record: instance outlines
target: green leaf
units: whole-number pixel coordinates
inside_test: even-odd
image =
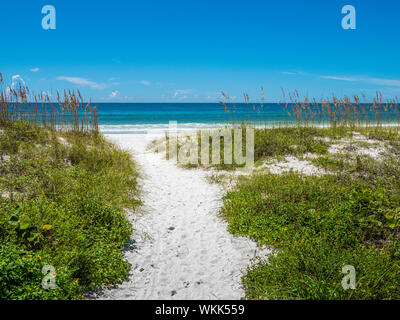
[[[31,242],[35,240],[37,238],[38,234],[36,233],[32,233],[28,236],[30,237],[27,237],[27,240]]]
[[[18,228],[18,219],[19,221],[18,217],[13,215],[13,216],[10,217],[8,221],[8,223],[12,226],[16,228],[17,226]]]
[[[22,230],[24,230],[28,229],[31,225],[31,221],[28,217],[24,217],[19,220],[20,226],[19,228]]]
[[[17,222],[19,220],[17,216],[14,215],[10,217],[9,220],[10,221]]]
[[[53,226],[49,224],[46,224],[42,226],[42,230],[44,231],[48,231],[54,228],[53,227]]]

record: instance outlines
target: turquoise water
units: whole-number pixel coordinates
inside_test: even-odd
[[[253,105],[241,104],[228,104],[229,112],[225,112],[223,106],[218,103],[102,103],[96,104],[98,108],[100,130],[104,132],[133,131],[166,129],[170,121],[177,121],[179,129],[190,129],[200,127],[209,127],[222,126],[234,122],[243,122],[274,123],[282,121],[288,121],[288,116],[285,117],[283,106],[276,104],[265,104],[263,107],[259,104]]]
[[[291,105],[286,111],[283,104],[247,104],[243,103],[227,105],[228,111],[219,103],[97,103],[100,130],[105,133],[121,133],[158,131],[165,132],[168,128],[169,122],[177,121],[179,131],[191,130],[205,127],[210,128],[223,127],[231,123],[249,122],[263,126],[295,124],[296,118],[287,113],[293,113]],[[389,107],[387,112],[372,110],[372,104],[364,104],[361,111],[356,110],[355,114],[361,114],[364,118],[367,111],[369,123],[400,123],[400,117],[398,109]],[[314,106],[313,115],[314,124],[330,124],[330,119],[325,108]],[[17,119],[21,114],[30,117],[29,112],[33,107],[28,105],[20,106],[15,105]],[[34,115],[32,121],[40,121],[42,116],[39,110],[39,115]],[[340,119],[346,113],[344,109],[337,112]],[[51,105],[47,103],[47,110],[52,109]],[[9,117],[13,119],[14,113],[10,112]]]
[[[97,104],[101,124],[121,125],[125,124],[146,124],[167,123],[172,120],[175,120],[182,123],[208,123],[231,122],[233,117],[238,121],[259,121],[260,119],[257,111],[253,111],[253,105],[249,106],[246,104],[235,104],[236,112],[225,112],[221,104],[207,103],[103,103]],[[277,104],[266,104],[264,107],[264,112],[271,121],[282,120],[284,115],[282,106]],[[234,109],[233,105],[228,105],[229,108]],[[257,109],[261,105],[256,105]]]
[[[101,103],[97,105],[98,109],[100,130],[105,133],[120,132],[132,132],[165,131],[168,127],[168,123],[175,120],[178,124],[178,130],[182,130],[181,131],[207,127],[211,128],[225,126],[230,123],[250,122],[262,125],[278,125],[284,123],[295,123],[296,119],[288,115],[287,111],[291,111],[290,105],[286,112],[282,104],[269,103],[264,105],[258,104],[247,104],[243,103],[227,105],[229,112],[226,112],[221,104],[217,103]],[[382,123],[398,122],[399,114],[394,109],[384,113],[378,120],[377,115],[372,110],[372,104],[364,104],[363,109],[368,110],[368,119],[372,124],[379,120]],[[329,117],[326,112],[322,113],[316,109],[314,116],[315,123],[320,124],[329,124]]]

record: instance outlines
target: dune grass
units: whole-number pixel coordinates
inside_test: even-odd
[[[24,121],[4,121],[0,127],[0,299],[81,299],[88,290],[97,288],[105,284],[116,284],[127,278],[130,267],[122,257],[121,250],[129,238],[132,230],[130,222],[126,218],[123,208],[136,208],[139,204],[137,186],[137,170],[129,155],[108,142],[96,131],[68,130],[60,131]],[[42,267],[47,264],[53,266],[56,273],[56,289],[42,289]]]
[[[225,92],[221,93],[227,102],[220,102],[226,114],[232,121],[232,127],[242,127],[242,153],[245,154],[245,132],[250,126],[254,131],[254,159],[257,170],[248,175],[234,176],[235,183],[230,183],[221,212],[228,222],[228,229],[235,235],[247,236],[274,249],[274,253],[250,267],[243,279],[247,299],[400,299],[400,244],[399,240],[400,222],[400,160],[400,144],[398,99],[385,99],[379,91],[370,103],[362,102],[358,96],[340,98],[334,97],[319,100],[301,97],[297,91],[287,96],[283,90],[283,111],[290,120],[268,128],[262,95],[261,104],[251,106],[249,96],[245,94],[245,103],[260,116],[260,123],[235,123],[236,106]],[[294,171],[273,174],[268,171],[268,166],[259,166],[266,162],[284,159],[288,156],[302,159],[324,170],[325,174],[307,175]],[[198,163],[185,165],[185,167],[212,167],[218,170],[235,170],[242,165],[224,163],[224,138],[220,137],[220,164],[201,166],[200,155],[200,133],[190,138],[199,146]],[[345,290],[342,286],[343,275],[342,268],[348,265],[354,266],[356,273],[356,289]],[[367,150],[375,143],[386,150],[384,155],[374,158],[367,152],[359,154],[360,148]],[[181,136],[178,140],[178,153],[180,148],[189,154],[187,138]],[[209,180],[214,183],[224,183],[224,176],[215,172]],[[342,152],[331,154],[331,148],[341,143],[348,143]]]
[[[83,98],[79,90],[76,91],[66,90],[62,93],[56,92],[56,103],[51,100],[51,96],[48,92],[34,93],[25,84],[21,83],[17,85],[7,85],[3,80],[2,74],[0,72],[0,124],[4,125],[11,121],[26,121],[31,123],[35,123],[52,130],[58,130],[71,131],[83,133],[89,133],[93,131],[98,131],[98,117],[97,106],[93,106],[91,102],[85,103]]]
[[[255,159],[256,165],[272,159],[281,160],[288,156],[304,159],[325,170],[326,174],[307,176],[294,171],[277,174],[268,173],[268,167],[249,175],[240,176],[234,185],[226,194],[221,212],[228,222],[229,231],[236,235],[252,237],[261,245],[266,245],[276,249],[267,261],[261,261],[250,268],[243,278],[247,299],[400,299],[399,284],[400,278],[400,244],[398,238],[400,227],[400,162],[398,158],[400,151],[399,126],[342,126],[316,127],[312,125],[255,129]],[[342,268],[347,265],[354,266],[356,273],[356,289],[344,290],[342,286]],[[372,148],[379,142],[385,149],[385,154],[378,158],[356,153],[359,148]],[[222,161],[214,169],[233,170],[241,166],[223,164],[224,145],[222,139],[220,153]],[[348,144],[342,153],[330,154],[330,146],[344,143]],[[215,173],[211,180],[220,184],[225,180]],[[199,165],[186,165],[192,167]]]
[[[254,132],[254,161],[256,165],[262,164],[266,159],[273,158],[277,158],[290,155],[299,156],[308,153],[313,153],[321,155],[327,154],[327,150],[331,143],[328,141],[343,138],[351,138],[355,128],[342,126],[336,127],[319,128],[310,126],[273,127],[260,129],[251,125],[243,124],[237,128],[242,130],[241,140],[242,155],[246,156],[246,130],[251,127]],[[179,165],[188,168],[204,167],[219,170],[234,170],[245,166],[245,164],[238,164],[233,157],[230,164],[226,163],[224,157],[224,137],[218,137],[218,133],[223,131],[217,130],[210,131],[210,136],[215,135],[216,137],[209,138],[209,164],[202,163],[201,156],[201,136],[200,132],[190,136],[184,136],[178,137],[177,152],[187,151],[188,157],[193,143],[197,143],[198,147],[198,158],[197,163],[182,164],[178,162]],[[212,164],[212,155],[215,149],[212,144],[219,140],[220,145],[219,152],[220,162],[216,164]],[[153,150],[165,143],[168,147],[168,143],[169,137],[160,141],[153,141]],[[234,138],[232,141],[232,154],[234,154],[236,146]],[[164,148],[160,150],[166,153],[168,159],[168,148]],[[231,130],[231,137],[234,137],[233,128],[223,130]]]
[[[267,245],[276,249],[274,254],[250,268],[243,281],[248,299],[400,299],[399,284],[400,278],[400,247],[398,237],[400,226],[400,185],[399,136],[397,128],[344,128],[339,131],[314,128],[313,137],[326,136],[349,139],[356,130],[367,138],[378,140],[387,146],[387,152],[382,159],[375,159],[367,155],[343,154],[330,154],[324,149],[308,148],[306,139],[293,138],[290,131],[279,129],[285,140],[294,141],[300,145],[298,156],[305,152],[314,152],[317,156],[311,162],[327,170],[327,174],[316,176],[306,176],[293,171],[280,174],[271,174],[267,172],[241,177],[233,189],[225,195],[222,213],[229,223],[229,229],[233,234],[248,236],[258,241],[260,245]],[[343,290],[341,283],[343,276],[342,267],[346,265],[353,265],[356,271],[356,290]],[[276,153],[266,149],[261,155],[288,155],[288,149],[281,148]],[[272,130],[262,136],[277,136]]]

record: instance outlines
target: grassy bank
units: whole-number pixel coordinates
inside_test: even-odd
[[[129,266],[122,258],[121,250],[130,237],[131,226],[122,208],[136,208],[139,204],[137,197],[137,170],[128,153],[120,150],[108,142],[97,132],[88,130],[60,131],[48,129],[22,121],[4,121],[0,128],[0,299],[80,299],[87,290],[97,288],[104,284],[115,284],[127,278]],[[55,267],[56,289],[42,289],[42,279],[46,276],[41,272],[45,264]]]
[[[250,176],[241,177],[233,189],[226,194],[222,213],[228,221],[230,230],[233,234],[248,236],[256,240],[262,245],[267,245],[276,249],[267,261],[262,261],[251,268],[243,279],[246,290],[246,297],[250,299],[400,299],[399,284],[400,279],[400,247],[398,237],[400,226],[399,208],[400,198],[400,162],[398,158],[400,148],[398,129],[372,128],[342,128],[326,129],[267,129],[256,133],[256,153],[265,158],[292,155],[308,160],[310,164],[325,170],[323,175],[305,175],[295,171],[285,170],[277,174],[269,173],[268,168]],[[356,289],[343,290],[341,283],[344,275],[341,268],[346,265],[354,266],[356,273]],[[378,145],[386,151],[375,158],[367,153]],[[343,147],[336,154],[332,151],[335,144]],[[363,139],[354,138],[361,135]]]

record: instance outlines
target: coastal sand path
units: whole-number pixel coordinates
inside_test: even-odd
[[[206,179],[207,172],[200,169],[192,169],[188,170],[177,167],[173,162],[164,159],[164,154],[157,154],[146,150],[146,144],[156,137],[144,134],[108,134],[104,135],[122,148],[131,152],[141,171],[141,183],[143,205],[138,212],[131,214],[134,231],[130,243],[124,251],[124,257],[132,264],[129,280],[113,288],[107,288],[95,295],[97,299],[240,299],[245,295],[241,283],[241,278],[249,264],[249,260],[263,254],[253,241],[242,237],[233,237],[227,230],[227,224],[218,214],[222,201],[223,192],[220,186],[208,183]]]

